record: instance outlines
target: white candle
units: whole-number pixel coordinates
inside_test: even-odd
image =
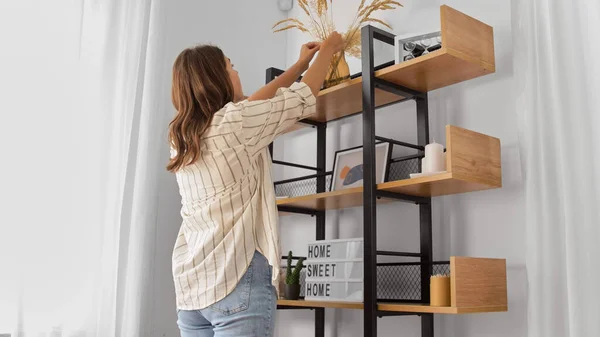
[[[421,168],[421,172],[424,173],[428,173],[429,171],[429,162],[427,157],[423,157],[421,161],[422,166]]]
[[[427,173],[444,171],[445,167],[443,147],[442,145],[434,142],[425,146],[425,156],[427,159],[427,164],[423,169],[427,169]]]

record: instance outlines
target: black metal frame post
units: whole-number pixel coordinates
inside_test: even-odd
[[[430,291],[429,282],[432,271],[433,252],[432,243],[432,226],[431,203],[431,198],[427,198],[427,202],[419,203],[420,227],[420,238],[421,268],[421,301],[425,303],[430,303]],[[426,93],[424,95],[416,98],[417,118],[417,131],[418,145],[425,147],[429,142],[429,127],[428,104],[428,98]],[[434,322],[432,314],[426,314],[421,316],[421,333],[422,337],[434,337]]]
[[[325,150],[326,144],[326,123],[311,121],[305,121],[303,122],[317,128],[317,164],[316,168],[303,165],[295,164],[282,161],[273,160],[274,164],[278,164],[312,170],[316,170],[317,174],[315,176],[317,180],[317,193],[325,192],[326,178],[327,174],[326,169],[326,154]],[[316,216],[316,240],[325,240],[325,211],[315,211],[293,208],[295,207],[279,207],[280,210],[312,215]],[[315,310],[315,337],[325,337],[325,308],[308,308]],[[283,71],[275,68],[269,68],[266,72],[266,83],[270,82],[277,76],[283,73]],[[273,158],[273,142],[269,146],[269,152]],[[296,309],[295,307],[288,307]],[[300,178],[305,179],[306,177]]]
[[[375,158],[375,85],[373,48],[374,28],[369,25],[361,29],[362,86],[363,122],[363,203],[364,221],[363,225],[364,245],[364,281],[363,285],[364,315],[364,336],[377,336],[377,270],[376,209],[376,181]]]
[[[317,177],[317,193],[326,192],[326,186],[326,125],[325,123],[317,125],[317,172],[321,175]],[[315,337],[325,337],[325,308],[315,308]],[[316,240],[325,240],[325,226],[326,216],[325,211],[317,211],[316,216]]]

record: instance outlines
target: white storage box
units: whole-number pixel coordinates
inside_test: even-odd
[[[326,301],[338,301],[359,302],[363,302],[363,284],[362,280],[342,280],[320,281],[312,281],[307,279],[305,286],[305,300]]]
[[[310,260],[334,259],[338,260],[363,259],[363,238],[355,238],[353,239],[347,239],[325,240],[310,242],[308,245],[308,250],[307,259]]]
[[[322,260],[307,260],[303,263],[306,267],[306,278],[315,281],[324,280],[339,280],[356,279],[363,280],[363,263],[362,259],[344,260],[339,260],[326,259]]]

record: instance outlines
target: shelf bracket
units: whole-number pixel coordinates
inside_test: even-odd
[[[419,253],[402,252],[384,251],[377,251],[377,255],[382,256],[389,256],[408,257],[414,257],[419,258],[423,255]]]
[[[415,204],[429,204],[430,202],[430,198],[416,196],[398,193],[382,190],[378,190],[376,193],[378,197],[383,198],[395,199],[397,200],[414,203]]]
[[[290,206],[278,205],[278,210],[281,212],[293,213],[310,215],[313,216],[318,215],[319,211],[310,209],[306,209],[297,207]]]
[[[409,316],[419,316],[423,315],[421,313],[401,312],[380,311],[379,311],[377,313],[377,317],[381,318],[386,317]]]
[[[380,89],[397,95],[403,97],[407,98],[411,98],[411,99],[416,97],[420,98],[424,97],[424,94],[420,92],[414,90],[379,78],[375,78],[375,87]]]
[[[291,306],[281,305],[277,305],[277,309],[286,310],[313,310],[316,308],[310,307],[303,307]]]
[[[375,136],[375,139],[379,141],[391,143],[395,145],[411,148],[421,151],[424,151],[424,146],[418,145],[416,145],[392,139],[378,136]]]

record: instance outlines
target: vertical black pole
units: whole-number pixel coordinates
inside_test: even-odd
[[[317,125],[317,161],[316,166],[318,174],[324,174],[326,171],[326,124],[322,123]],[[325,175],[317,177],[317,188],[316,193],[326,192],[326,177]]]
[[[271,82],[275,77],[275,75],[273,69],[274,68],[268,68],[266,71],[266,79],[265,83],[267,84]]]
[[[377,248],[376,239],[376,205],[375,140],[375,110],[373,39],[373,31],[371,26],[367,25],[361,29],[362,83],[363,125],[363,199],[364,221],[363,225],[364,235],[364,322],[364,336],[377,337],[377,288],[376,265],[377,259],[376,252]]]
[[[326,173],[326,124],[322,123],[317,126],[317,173],[322,174]],[[315,337],[325,337],[325,308],[315,308]],[[319,211],[316,215],[316,240],[325,240],[325,211]],[[326,192],[326,176],[319,176],[317,179],[316,193]]]
[[[420,251],[422,255],[421,260],[422,263],[421,268],[421,301],[428,304],[430,300],[430,286],[429,282],[432,271],[433,250],[432,245],[432,226],[431,203],[430,197],[428,202],[419,205],[420,223]],[[429,143],[428,97],[426,93],[423,97],[416,98],[417,112],[417,131],[418,145],[424,146]],[[432,314],[426,314],[421,316],[421,331],[422,337],[434,337],[434,322]]]
[[[419,97],[415,98],[417,111],[417,137],[418,145],[424,146],[429,143],[429,130],[428,107],[428,97],[427,93],[424,93],[424,97]],[[419,167],[421,164],[421,159],[419,159]],[[420,154],[424,154],[421,151]]]

